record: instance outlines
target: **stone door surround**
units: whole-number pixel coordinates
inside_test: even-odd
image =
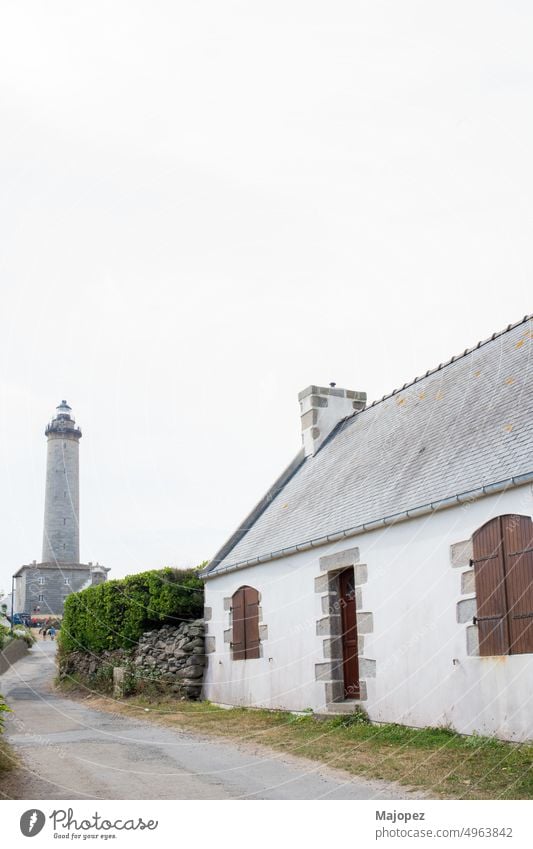
[[[343,659],[342,654],[342,634],[339,583],[339,573],[352,566],[354,574],[359,663],[360,691],[360,702],[367,699],[366,679],[376,676],[376,661],[364,657],[364,635],[373,632],[373,613],[365,610],[363,604],[363,585],[367,583],[368,577],[367,565],[359,562],[359,549],[355,547],[319,558],[320,575],[315,578],[315,592],[320,594],[322,616],[316,621],[316,635],[322,638],[323,662],[315,664],[315,679],[324,683],[324,702],[326,706],[344,701]]]

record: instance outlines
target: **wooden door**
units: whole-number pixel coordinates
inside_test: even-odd
[[[344,693],[344,699],[358,699],[360,695],[358,657],[356,609],[354,573],[353,568],[350,568],[340,574],[339,579],[342,637],[343,661]]]

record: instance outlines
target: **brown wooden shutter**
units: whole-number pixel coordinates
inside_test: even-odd
[[[245,611],[244,588],[241,588],[234,593],[232,600],[232,647],[234,660],[246,659],[245,622]]]
[[[510,643],[510,653],[533,653],[533,523],[529,517],[517,515],[501,516],[504,550]]]
[[[259,648],[260,644],[259,635],[259,595],[257,590],[251,587],[245,586],[244,591],[245,629],[246,659],[260,658],[260,653]]]
[[[501,516],[483,525],[473,536],[473,559],[477,604],[477,619],[479,627],[479,635],[480,655],[484,656],[509,654],[509,635],[508,628],[504,563],[503,541],[501,523]]]

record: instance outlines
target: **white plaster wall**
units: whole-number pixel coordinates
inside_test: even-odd
[[[363,609],[373,613],[374,632],[365,636],[364,657],[376,660],[376,677],[367,679],[368,700],[364,704],[373,720],[399,722],[415,726],[448,724],[460,732],[490,734],[517,740],[533,737],[533,655],[482,658],[467,656],[466,625],[456,623],[456,605],[461,599],[461,573],[466,569],[450,565],[450,545],[467,538],[490,518],[506,513],[533,514],[533,491],[527,486],[320,548],[228,574],[206,581],[206,606],[213,608],[208,633],[216,638],[216,653],[210,654],[205,683],[205,697],[218,703],[321,710],[324,706],[324,684],[315,681],[314,663],[323,663],[322,637],[316,637],[316,621],[321,617],[320,594],[314,592],[314,579],[320,574],[319,557],[358,545],[361,562],[368,565],[368,583],[362,586]],[[223,610],[223,600],[245,583],[259,589],[264,623],[268,625],[268,639],[263,645],[264,657],[249,661],[232,661],[229,644],[224,642],[224,630],[229,628],[229,613]]]
[[[314,551],[312,558],[301,555],[237,571],[206,582],[206,606],[212,607],[212,618],[208,623],[208,636],[215,636],[216,652],[208,655],[208,665],[204,685],[205,697],[220,704],[249,705],[300,710],[316,706],[320,687],[315,681],[314,665],[321,660],[319,643],[315,636],[319,597],[313,590],[317,559]],[[225,597],[230,597],[242,585],[254,586],[261,594],[262,623],[268,627],[268,639],[262,642],[263,657],[257,659],[232,661],[229,643],[224,642],[224,631],[230,628],[230,612],[223,610]]]

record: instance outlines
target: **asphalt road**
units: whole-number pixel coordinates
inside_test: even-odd
[[[3,781],[0,793],[4,798],[27,799],[340,799],[413,799],[417,795],[389,782],[367,781],[317,763],[248,745],[165,728],[151,722],[91,709],[79,701],[66,698],[53,690],[55,644],[40,641],[29,654],[0,677],[0,689],[14,712],[6,724],[6,737],[22,759],[22,768]]]

